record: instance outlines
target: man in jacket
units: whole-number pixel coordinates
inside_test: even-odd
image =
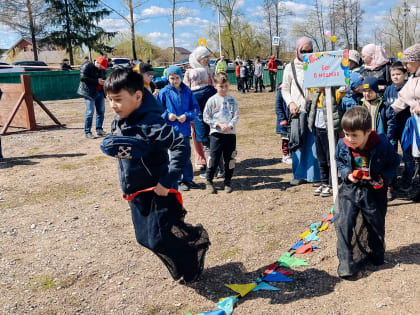
[[[275,59],[275,55],[271,56],[270,60],[267,64],[267,66],[269,73],[271,90],[268,92],[272,92],[275,91],[276,81],[277,72],[278,68],[278,65]]]
[[[77,93],[84,97],[86,105],[85,120],[85,124],[84,129],[86,138],[91,139],[95,138],[91,132],[93,116],[96,107],[96,134],[101,137],[105,135],[102,125],[103,125],[105,109],[103,86],[105,78],[105,71],[108,67],[108,63],[106,58],[101,56],[94,63],[90,62],[87,62],[82,65],[80,71],[80,84]]]

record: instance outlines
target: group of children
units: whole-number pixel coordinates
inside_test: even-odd
[[[259,56],[257,56],[254,61],[249,60],[245,61],[239,60],[235,61],[235,72],[237,83],[237,90],[243,93],[248,92],[252,89],[254,81],[255,83],[254,93],[257,93],[259,89],[261,93],[265,87],[263,81],[264,65],[262,64]]]

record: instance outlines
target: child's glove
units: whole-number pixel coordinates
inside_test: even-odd
[[[284,120],[280,122],[280,125],[284,127],[286,127],[288,122],[287,120]]]

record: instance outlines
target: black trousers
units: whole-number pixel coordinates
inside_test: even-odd
[[[208,162],[208,167],[206,175],[208,181],[212,182],[217,168],[218,162],[223,154],[225,172],[225,184],[230,184],[232,178],[236,160],[235,161],[236,153],[236,134],[230,134],[214,133],[210,135],[210,159]]]
[[[255,90],[258,91],[258,86],[260,89],[260,91],[261,93],[264,86],[263,83],[263,79],[262,75],[261,77],[257,77],[256,75],[255,80]]]
[[[275,91],[276,89],[276,81],[277,73],[275,72],[269,71],[270,84],[271,86],[271,91]]]
[[[330,158],[329,149],[328,134],[326,129],[319,128],[315,128],[315,140],[316,152],[320,169],[320,176],[321,184],[331,186],[332,184],[330,168]]]
[[[354,273],[356,266],[355,261],[363,259],[365,257],[370,258],[374,263],[379,264],[383,263],[385,248],[385,218],[387,210],[387,187],[385,186],[380,189],[376,190],[369,184],[355,184],[346,182],[340,187],[338,196],[339,200],[339,212],[335,225],[337,236],[337,254],[339,261],[338,273]],[[361,224],[356,224],[357,218],[361,214],[362,219]],[[361,257],[354,257],[357,253]]]
[[[237,90],[240,91],[242,90],[242,82],[240,77],[236,77],[237,83]]]
[[[204,258],[206,252],[210,244],[207,232],[201,225],[193,226],[184,222],[186,211],[173,193],[169,193],[167,197],[162,197],[157,195],[152,191],[139,194],[129,202],[131,210],[133,223],[137,242],[150,250],[161,259],[174,279],[177,280],[182,276],[186,282],[192,280],[200,271],[200,263]]]

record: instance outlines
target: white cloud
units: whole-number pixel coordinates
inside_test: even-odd
[[[169,38],[171,37],[169,33],[153,32],[146,35],[147,38],[153,41],[153,40],[157,40],[162,39]]]
[[[129,29],[128,23],[122,19],[117,19],[108,18],[104,19],[99,22],[99,26],[103,28],[104,30],[109,31],[124,31]]]
[[[279,5],[284,5],[286,9],[290,10],[292,12],[297,15],[302,15],[306,13],[313,8],[313,7],[314,6],[301,3],[299,3],[291,1],[285,1],[280,3]]]
[[[175,25],[178,26],[182,27],[186,26],[190,26],[205,27],[209,22],[208,20],[199,18],[197,17],[187,17],[187,18],[175,22]]]
[[[192,38],[196,37],[196,34],[189,32],[182,32],[184,33],[180,33],[179,36],[179,37],[184,38]]]
[[[150,8],[145,9],[142,11],[142,15],[145,16],[152,17],[167,16],[171,14],[171,8],[164,8],[155,6],[151,6]],[[199,10],[185,7],[180,7],[176,9],[176,15],[186,16],[197,15],[199,14]]]

